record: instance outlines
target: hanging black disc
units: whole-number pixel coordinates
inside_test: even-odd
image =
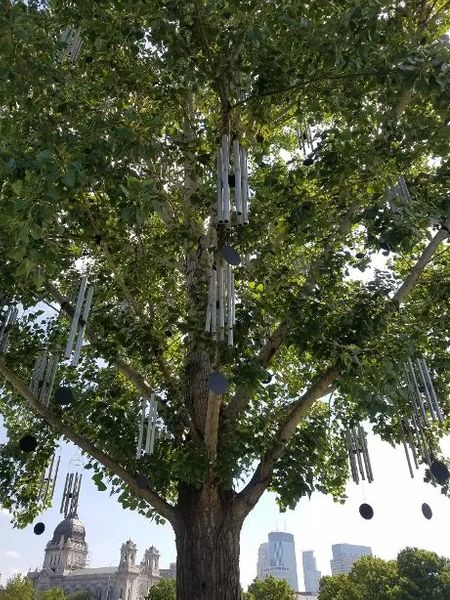
[[[270,384],[272,380],[273,376],[269,371],[268,372],[267,370],[265,379],[263,380],[262,381],[263,384]]]
[[[229,264],[234,265],[236,266],[240,264],[241,260],[240,254],[230,246],[226,245],[224,245],[221,249],[221,253],[223,257]]]
[[[40,522],[35,525],[33,530],[36,535],[40,535],[45,531],[45,527],[44,523]]]
[[[450,473],[448,468],[446,464],[437,460],[433,460],[430,466],[430,470],[433,476],[438,482],[442,484],[448,481],[450,477]]]
[[[55,401],[62,406],[68,405],[74,402],[74,397],[72,389],[68,386],[61,386],[56,390],[55,395]]]
[[[303,165],[305,166],[309,166],[313,165],[314,161],[314,159],[310,157],[303,159]]]
[[[364,503],[362,504],[361,504],[359,508],[359,512],[362,518],[369,520],[373,518],[374,514],[373,508],[368,504]]]
[[[433,515],[431,507],[426,503],[423,503],[422,506],[422,512],[424,517],[428,520],[430,520],[431,519]]]
[[[144,474],[140,473],[139,472],[136,476],[136,482],[138,486],[139,489],[144,490],[148,490],[149,488],[149,483],[147,478]]]
[[[225,376],[221,374],[216,372],[212,372],[209,376],[208,383],[209,381],[209,386],[210,390],[216,393],[221,395],[225,393],[227,388],[227,380]]]
[[[25,452],[33,452],[37,447],[37,441],[35,437],[29,434],[27,434],[20,439],[19,444],[20,449]]]

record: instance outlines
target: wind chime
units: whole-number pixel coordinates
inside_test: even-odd
[[[11,330],[17,319],[18,313],[18,309],[14,307],[0,304],[0,354],[6,354],[9,348],[9,339]]]
[[[48,407],[52,394],[58,366],[58,359],[47,352],[40,355],[36,360],[30,384],[30,390],[37,399]]]
[[[241,148],[238,139],[234,139],[232,145],[233,168],[234,174],[230,175],[229,170],[230,159],[229,152],[229,136],[225,134],[222,137],[221,146],[217,151],[217,220],[219,224],[225,224],[230,230],[232,221],[231,208],[231,189],[234,189],[234,207],[236,215],[236,221],[238,225],[244,225],[249,223],[248,214],[248,175],[247,152],[244,148]]]
[[[301,122],[297,122],[297,133],[299,148],[302,154],[303,158],[303,163],[305,166],[309,166],[313,164],[314,160],[314,153],[316,146],[312,132],[311,128],[305,120]]]
[[[65,44],[65,47],[60,51],[60,55],[61,60],[67,60],[70,62],[75,62],[79,55],[81,49],[82,43],[81,36],[79,28],[67,27],[62,33],[60,38],[60,42]]]
[[[74,367],[78,366],[87,322],[93,299],[94,287],[88,284],[87,276],[83,276],[79,287],[75,309],[71,325],[69,336],[64,355],[64,359],[71,359],[70,366]]]
[[[155,439],[157,432],[158,409],[157,405],[157,401],[154,393],[152,393],[150,398],[143,396],[141,403],[140,422],[139,426],[138,441],[136,452],[136,459],[140,459],[142,455],[149,455],[153,454]],[[145,444],[144,443],[144,437],[145,423],[147,423],[146,429]]]
[[[412,199],[407,185],[403,176],[398,176],[397,183],[386,191],[386,196],[388,201],[391,201],[399,197],[403,199],[407,203],[411,203]]]
[[[234,345],[235,307],[235,290],[234,273],[232,269],[232,265],[224,260],[223,257],[218,257],[215,261],[212,252],[210,258],[211,267],[210,274],[210,281],[206,316],[205,331],[211,334],[217,340],[224,341],[226,336],[229,347]]]
[[[359,424],[351,429],[347,430],[346,434],[349,459],[353,481],[358,485],[360,481],[360,477],[363,481],[367,480],[370,484],[374,480],[368,448],[367,441],[367,434]]]
[[[411,477],[414,478],[413,462],[416,469],[419,469],[419,459],[430,467],[433,462],[428,448],[424,433],[431,420],[442,423],[444,419],[426,361],[422,358],[417,358],[414,362],[409,358],[406,363],[404,371],[412,413],[412,415],[400,419],[400,427],[401,439],[404,449]]]
[[[54,495],[55,488],[58,475],[61,457],[60,454],[56,460],[56,453],[54,453],[49,464],[46,469],[43,473],[38,498],[44,502],[46,502],[53,499]]]
[[[78,505],[82,478],[82,474],[70,472],[66,476],[65,484],[60,509],[60,513],[64,515],[65,518],[76,515],[78,510]]]

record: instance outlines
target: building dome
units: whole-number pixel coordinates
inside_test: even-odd
[[[50,543],[58,545],[63,535],[65,541],[72,540],[72,541],[84,543],[86,534],[84,525],[81,522],[76,514],[74,515],[70,515],[61,522],[58,525],[54,531],[53,537]]]

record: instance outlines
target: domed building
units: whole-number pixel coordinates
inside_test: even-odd
[[[68,594],[80,591],[89,591],[96,600],[144,600],[150,587],[156,584],[163,578],[175,578],[175,565],[171,564],[170,570],[159,570],[159,551],[153,546],[146,550],[140,564],[136,564],[137,547],[130,539],[121,546],[119,566],[113,567],[87,568],[88,547],[86,541],[86,531],[77,514],[73,513],[68,515],[55,529],[51,540],[47,543],[42,570],[28,573],[36,590],[42,591],[59,586]]]

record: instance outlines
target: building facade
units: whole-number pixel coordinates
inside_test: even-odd
[[[317,566],[313,551],[302,551],[302,558],[304,579],[305,591],[313,595],[317,595],[319,590],[319,584],[321,576],[321,572],[317,570]]]
[[[331,567],[332,575],[343,573],[349,573],[355,561],[364,556],[372,556],[372,550],[370,547],[348,544],[336,544],[332,546],[333,559],[330,561]]]
[[[258,553],[257,574],[258,579],[263,579],[271,575],[278,579],[285,579],[294,591],[298,592],[298,583],[294,535],[283,532],[271,532],[268,536],[268,543],[260,545]]]
[[[150,588],[164,578],[175,578],[175,566],[163,571],[159,569],[159,551],[153,546],[147,549],[140,563],[136,563],[137,547],[130,539],[121,546],[119,565],[114,567],[87,568],[88,547],[85,539],[86,535],[84,527],[76,514],[71,514],[56,527],[52,539],[47,543],[42,569],[29,573],[28,577],[32,580],[35,589],[42,591],[59,586],[68,594],[80,591],[89,591],[96,600],[144,600]]]

